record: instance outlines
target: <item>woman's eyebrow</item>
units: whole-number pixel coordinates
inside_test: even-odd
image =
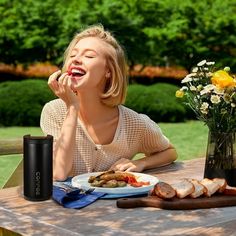
[[[81,53],[84,53],[88,51],[91,51],[97,54],[100,54],[94,49],[88,48],[84,48],[86,49],[83,49]],[[79,49],[75,48],[71,51],[71,53],[75,52],[79,52]]]

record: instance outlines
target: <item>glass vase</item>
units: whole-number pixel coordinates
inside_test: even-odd
[[[226,133],[220,132],[213,132],[209,131],[208,138],[206,157],[205,165],[204,178],[225,178],[229,186],[236,186],[236,136],[235,132]]]

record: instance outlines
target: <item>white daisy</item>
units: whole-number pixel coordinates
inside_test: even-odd
[[[187,83],[192,81],[194,80],[190,77],[186,76],[181,82],[182,83]]]
[[[220,103],[220,97],[217,95],[212,95],[210,99],[213,104],[217,104]]]
[[[214,65],[216,63],[214,62],[206,62],[207,65]]]
[[[214,89],[214,93],[216,93],[218,95],[223,95],[224,93],[224,89],[221,88],[216,86]]]
[[[211,84],[207,85],[206,85],[200,93],[202,95],[203,95],[210,92],[215,89],[216,86],[215,86]]]
[[[205,65],[207,61],[205,60],[203,60],[201,61],[196,65],[200,67],[201,66]]]
[[[207,114],[208,112],[208,110],[209,104],[205,102],[203,102],[200,108],[200,110],[203,114]]]

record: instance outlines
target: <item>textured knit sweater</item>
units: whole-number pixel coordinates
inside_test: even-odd
[[[153,153],[165,150],[169,145],[169,141],[162,133],[160,127],[147,116],[143,114],[140,114],[122,105],[118,105],[119,113],[119,119],[115,134],[112,143],[105,145],[98,145],[93,142],[81,120],[78,118],[76,127],[76,142],[71,175],[78,175],[84,173],[108,170],[111,166],[113,164],[121,158],[132,159],[133,156],[138,153],[143,153],[147,156]],[[55,143],[60,135],[60,131],[64,120],[66,116],[67,110],[65,103],[60,99],[56,99],[45,104],[41,114],[40,126],[45,135],[49,134],[53,136]]]

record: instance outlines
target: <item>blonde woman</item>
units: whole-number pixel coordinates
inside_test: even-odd
[[[110,169],[124,171],[131,171],[142,172],[143,170],[165,165],[174,161],[177,157],[176,151],[169,141],[162,133],[159,127],[150,118],[143,114],[139,114],[132,110],[121,105],[125,101],[127,85],[127,79],[125,55],[123,50],[114,37],[100,25],[96,25],[87,28],[74,36],[65,53],[63,71],[58,71],[49,76],[48,85],[58,98],[46,104],[42,111],[40,124],[42,129],[45,134],[50,134],[54,136],[53,171],[55,180],[64,180],[69,176],[77,175],[88,172],[104,171]],[[131,160],[136,153],[143,153],[144,158],[137,160]]]

